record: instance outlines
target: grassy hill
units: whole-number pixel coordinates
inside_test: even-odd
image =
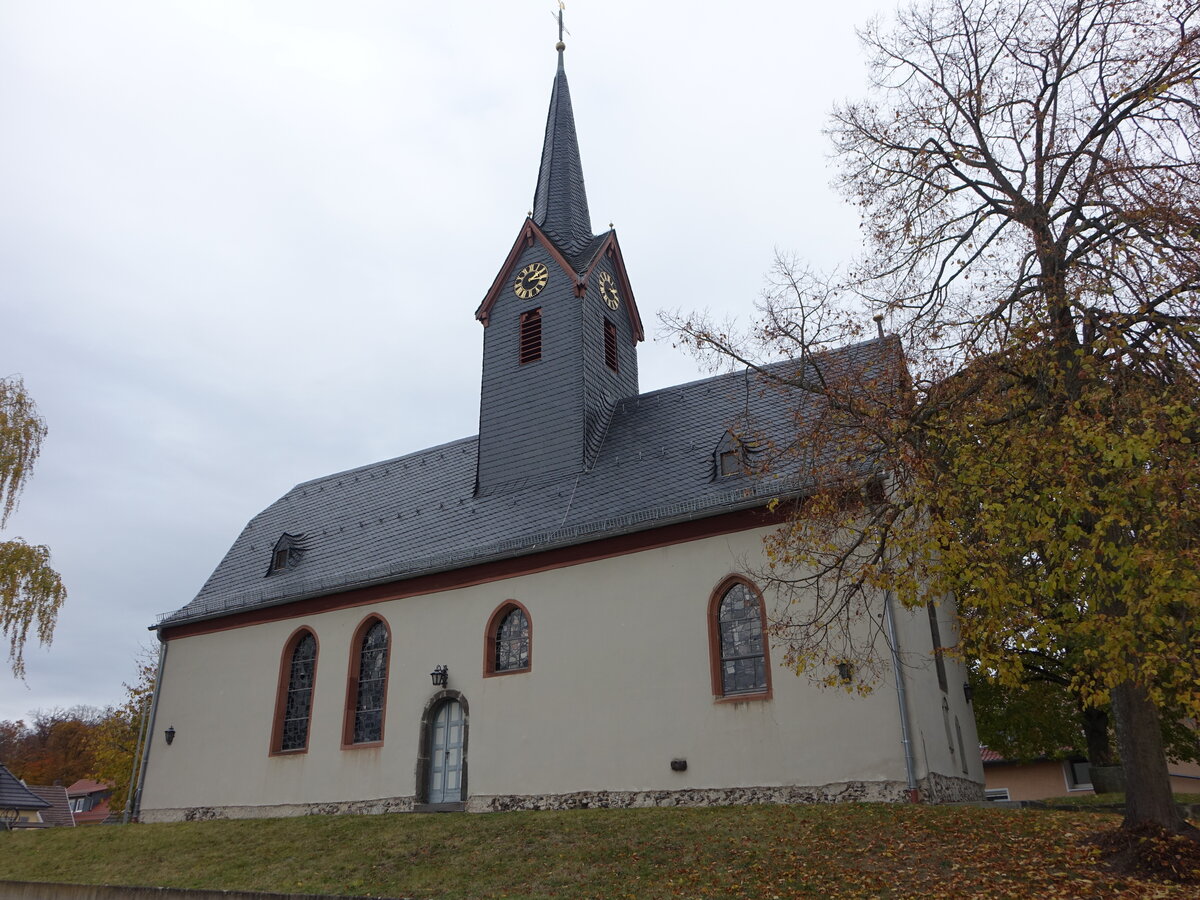
[[[928,806],[854,804],[835,806],[773,806],[448,815],[339,816],[60,829],[0,834],[0,879],[323,893],[470,900],[530,898],[709,898],[1126,897],[1196,898],[1197,885],[1171,885],[1115,875],[1100,866],[1086,839],[1117,824],[1116,816],[1101,813]]]

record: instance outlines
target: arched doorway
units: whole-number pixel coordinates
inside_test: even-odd
[[[462,769],[465,732],[465,719],[461,704],[455,700],[445,700],[438,708],[434,716],[430,731],[431,739],[428,793],[428,802],[435,804],[462,801]]]
[[[466,796],[467,770],[468,707],[465,698],[456,691],[444,690],[435,695],[427,704],[422,718],[420,754],[418,758],[416,794],[418,805],[439,809],[463,809]]]

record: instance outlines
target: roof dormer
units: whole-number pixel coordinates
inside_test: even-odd
[[[269,566],[266,575],[269,576],[296,567],[300,562],[303,555],[308,549],[304,534],[292,534],[285,532],[277,541],[272,550]]]

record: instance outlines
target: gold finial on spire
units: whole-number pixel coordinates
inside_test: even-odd
[[[557,15],[558,23],[558,41],[556,44],[556,50],[560,53],[565,50],[565,44],[563,40],[564,31],[563,20],[563,11],[565,8],[565,4],[564,0],[558,0],[558,11]]]

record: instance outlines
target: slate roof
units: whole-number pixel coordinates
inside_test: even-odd
[[[533,204],[533,220],[574,265],[577,272],[584,270],[604,236],[593,236],[569,89],[563,62],[563,52],[560,48],[558,55],[558,65],[551,97],[542,156]]]
[[[49,826],[59,826],[74,827],[75,823],[66,790],[62,785],[42,786],[28,785],[28,790],[48,803],[49,807],[42,810],[40,814],[44,823]]]
[[[773,446],[809,445],[821,411],[814,394],[768,384],[755,372],[722,375],[617,401],[586,467],[576,474],[476,497],[476,436],[299,484],[250,521],[192,602],[159,620],[165,626],[437,572],[763,505],[771,497],[801,493],[808,485],[805,465],[796,457],[777,465],[768,475],[716,478],[715,451],[729,430],[754,437],[761,454]],[[874,380],[899,369],[899,340],[888,336],[832,351],[813,360],[826,371],[851,371]],[[302,536],[305,548],[286,569],[268,574],[272,548],[284,532]],[[775,375],[794,373],[799,364],[785,361],[770,368]],[[836,454],[836,446],[823,442],[824,454]]]
[[[48,809],[52,804],[36,795],[19,780],[4,765],[0,764],[0,809]]]

